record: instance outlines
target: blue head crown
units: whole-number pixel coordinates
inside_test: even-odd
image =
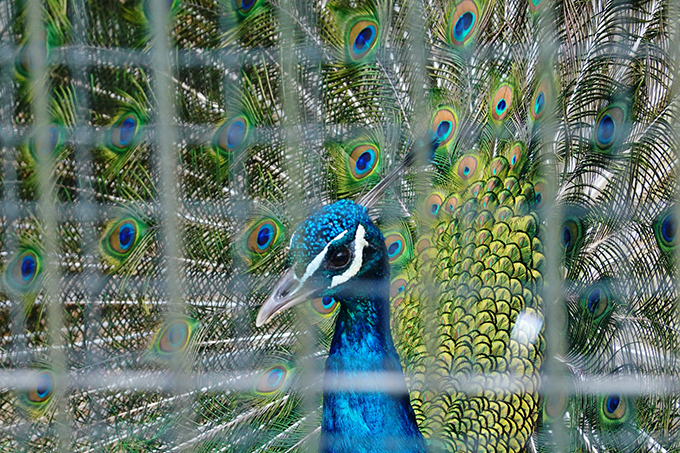
[[[366,232],[366,237],[369,242],[376,240],[384,241],[381,232],[373,223],[368,215],[366,208],[349,200],[341,200],[329,205],[325,206],[305,220],[298,228],[292,237],[289,257],[296,266],[304,266],[296,270],[298,275],[304,271],[304,267],[309,260],[321,253],[326,245],[345,232],[343,237],[354,238],[358,226],[362,225]]]

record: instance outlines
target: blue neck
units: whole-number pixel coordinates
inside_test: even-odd
[[[413,410],[411,406],[399,359],[393,344],[389,323],[388,283],[378,281],[370,293],[358,298],[339,299],[341,308],[337,318],[335,331],[326,365],[324,399],[322,419],[321,452],[425,452],[423,438],[418,429]],[[382,372],[390,374],[381,377]]]

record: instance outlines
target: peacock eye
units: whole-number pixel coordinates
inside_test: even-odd
[[[339,269],[344,267],[348,264],[350,260],[351,254],[348,248],[343,246],[335,251],[330,257],[327,261],[327,267],[330,269]]]

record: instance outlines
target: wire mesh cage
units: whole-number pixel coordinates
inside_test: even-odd
[[[10,0],[0,2],[0,258],[2,281],[0,289],[0,450],[5,451],[507,451],[680,452],[680,393],[678,389],[677,233],[678,5],[664,1],[574,0],[445,1],[141,0]]]

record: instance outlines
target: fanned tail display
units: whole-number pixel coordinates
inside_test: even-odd
[[[361,0],[296,1],[284,0],[28,0],[0,3],[0,159],[0,329],[0,451],[13,451],[465,452],[680,452],[680,338],[677,301],[678,159],[680,5],[664,0]]]

